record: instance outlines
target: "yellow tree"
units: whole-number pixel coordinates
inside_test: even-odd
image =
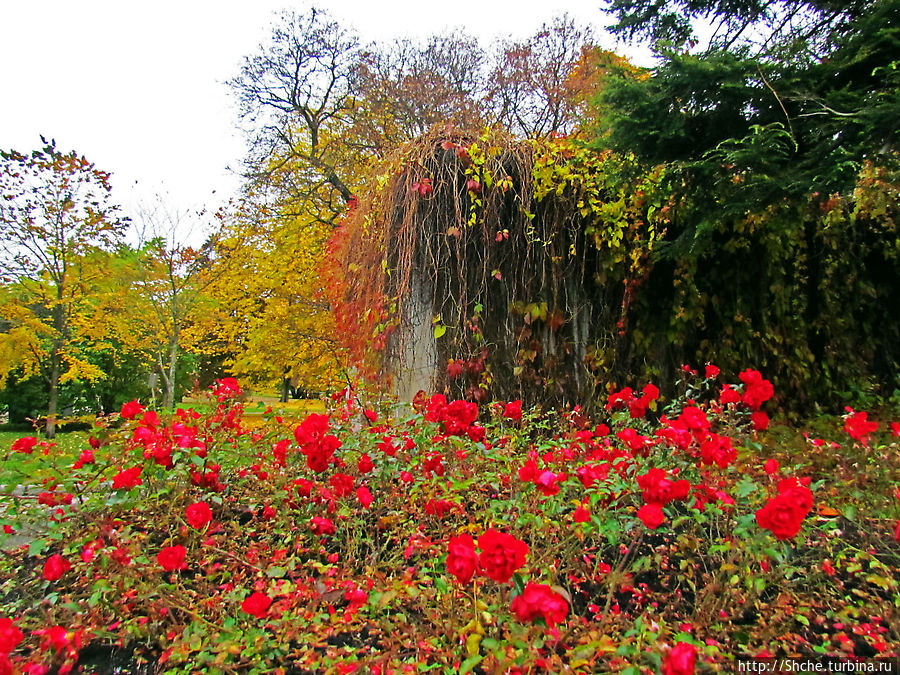
[[[3,304],[7,330],[3,332],[3,351],[15,357],[0,366],[0,378],[5,380],[14,364],[44,377],[47,386],[48,402],[45,432],[50,437],[54,436],[59,408],[59,385],[67,379],[95,376],[84,360],[78,358],[73,349],[73,319],[94,294],[100,272],[83,262],[91,252],[110,248],[119,240],[126,224],[109,200],[109,176],[75,152],[64,153],[42,138],[45,147],[28,155],[13,151],[0,153],[0,279],[6,286],[7,299],[16,301]]]
[[[216,312],[196,324],[192,331],[198,344],[207,343],[207,350],[227,353],[226,363],[232,374],[259,384],[279,386],[284,401],[293,389],[320,391],[335,385],[339,380],[341,356],[336,346],[333,321],[326,302],[322,301],[319,271],[322,251],[332,228],[326,223],[315,219],[305,221],[298,215],[277,217],[263,209],[246,207],[240,214],[234,214],[222,228],[211,272],[215,277],[208,289],[216,304]]]
[[[180,241],[186,229],[195,230],[202,226],[206,213],[202,211],[196,214],[170,210],[160,198],[155,204],[141,208],[139,218],[139,233],[142,243],[133,253],[135,301],[143,306],[142,314],[150,345],[154,370],[162,385],[162,408],[174,409],[179,364],[184,351],[192,349],[194,332],[186,330],[207,310],[209,302],[207,288],[225,268],[225,264],[212,265],[216,235],[212,235],[199,250]]]

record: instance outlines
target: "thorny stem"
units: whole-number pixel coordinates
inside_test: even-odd
[[[207,549],[218,553],[260,573],[264,573],[262,569],[231,553],[213,546],[206,546]]]
[[[643,529],[639,536],[634,540],[626,553],[622,558],[616,568],[612,579],[618,579],[623,572],[627,563],[631,557],[632,553],[638,549],[643,540],[645,533]],[[610,583],[608,590],[603,612],[606,615],[611,605],[615,588]]]

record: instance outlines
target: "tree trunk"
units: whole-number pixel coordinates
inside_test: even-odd
[[[291,381],[289,376],[290,372],[290,368],[285,367],[283,370],[283,374],[282,389],[280,399],[280,403],[285,403],[289,400],[290,394],[290,385]]]
[[[52,309],[53,325],[56,333],[52,345],[50,357],[49,392],[47,417],[45,427],[45,435],[49,440],[55,437],[59,404],[59,385],[62,363],[62,350],[64,343],[67,326],[65,307],[62,303],[63,297],[63,287],[61,283],[57,286],[57,303]]]
[[[58,349],[54,347],[51,354],[51,367],[49,379],[49,393],[48,408],[45,426],[45,434],[46,438],[51,439],[55,438],[56,428],[56,420],[58,411],[59,399],[59,389],[60,367],[61,358]]]
[[[168,372],[166,376],[166,388],[163,406],[166,410],[174,410],[175,385],[178,350],[178,335],[177,330],[173,335],[169,348],[169,355]]]

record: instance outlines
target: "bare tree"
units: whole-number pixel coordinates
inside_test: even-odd
[[[203,301],[203,292],[212,280],[209,274],[209,257],[215,247],[215,238],[209,238],[199,250],[183,243],[184,231],[192,225],[201,225],[205,212],[194,213],[171,210],[159,196],[153,204],[140,206],[137,230],[140,243],[137,258],[137,285],[144,299],[149,303],[152,315],[145,318],[153,335],[154,370],[161,378],[163,390],[162,408],[170,410],[174,408],[177,371],[185,327]]]
[[[304,183],[311,196],[325,187],[334,192],[346,203],[353,193],[340,174],[335,159],[340,151],[334,148],[333,127],[340,126],[353,106],[354,78],[359,55],[359,42],[357,36],[341,27],[323,10],[314,8],[305,14],[286,11],[277,19],[269,43],[260,46],[255,54],[246,57],[239,76],[228,82],[237,94],[242,118],[251,125],[250,177],[263,184],[281,164],[291,164],[295,171],[300,164],[306,173]]]
[[[354,116],[354,133],[374,152],[381,154],[385,149],[420,136],[436,124],[448,123],[466,127],[476,127],[485,123],[482,107],[484,54],[476,39],[459,31],[429,37],[423,44],[401,39],[386,48],[374,47],[364,54],[359,66],[357,82],[360,105]]]
[[[580,28],[568,14],[556,18],[549,24],[544,24],[535,35],[524,41],[504,41],[499,46],[489,78],[491,84],[488,101],[494,120],[521,135],[532,137],[545,137],[553,134],[570,132],[575,122],[575,106],[567,86],[567,81],[574,70],[584,50],[591,47],[592,33],[590,27]]]

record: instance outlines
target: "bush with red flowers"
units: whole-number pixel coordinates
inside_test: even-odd
[[[900,508],[897,439],[881,416],[850,412],[846,420],[821,418],[804,435],[790,430],[772,410],[760,417],[772,394],[764,376],[756,370],[696,374],[688,368],[684,399],[664,400],[655,385],[615,391],[592,419],[584,410],[555,412],[421,395],[414,415],[363,407],[343,396],[331,411],[294,418],[274,412],[246,415],[235,382],[218,382],[207,413],[185,410],[164,416],[133,402],[91,430],[42,445],[33,437],[10,439],[3,472],[7,490],[0,514],[4,552],[0,566],[0,672],[71,672],[96,654],[126,653],[155,672],[407,672],[604,672],[680,674],[731,669],[736,656],[891,656],[898,651]]]

